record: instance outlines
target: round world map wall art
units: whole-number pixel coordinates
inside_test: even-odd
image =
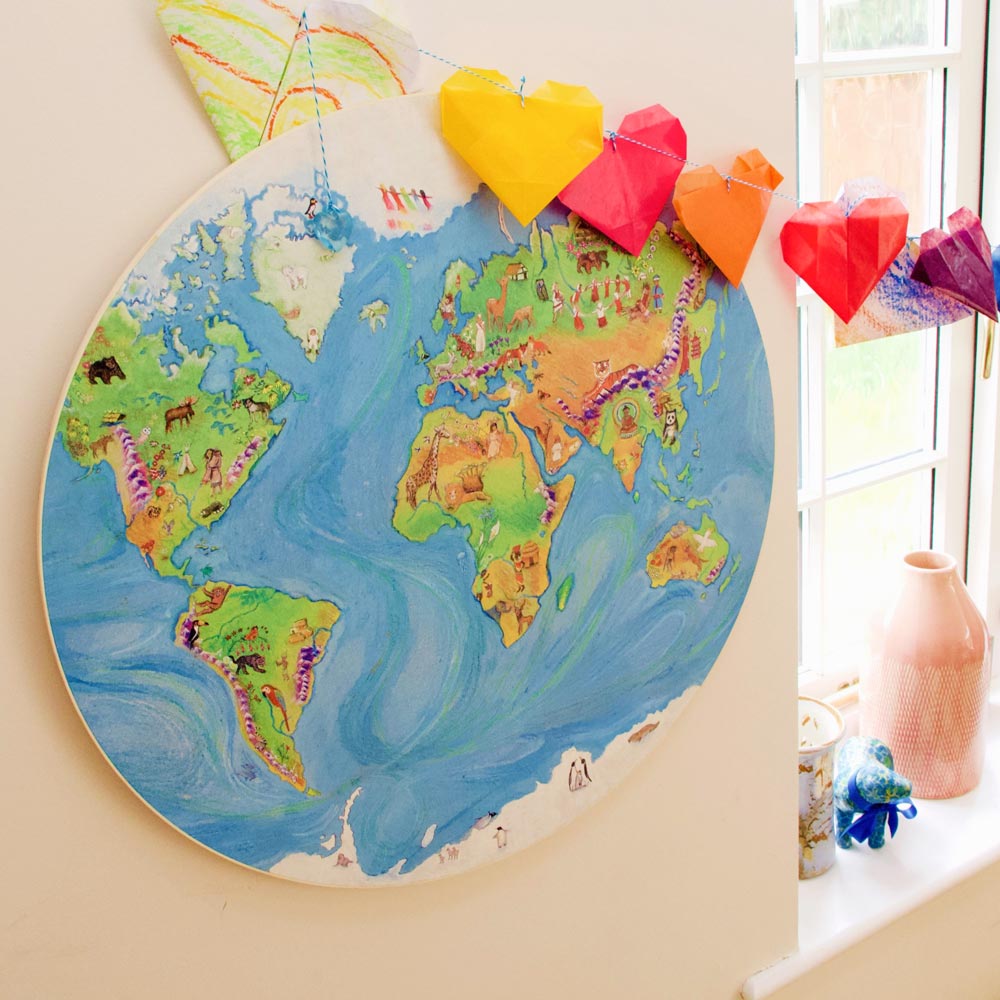
[[[514,222],[440,138],[436,97],[419,95],[338,112],[323,123],[338,214],[316,206],[322,183],[317,129],[304,125],[236,162],[177,214],[144,250],[101,310],[73,367],[56,423],[44,490],[41,554],[49,619],[62,669],[84,720],[113,766],[153,809],[196,841],[243,864],[299,880],[335,885],[372,885],[439,877],[506,856],[554,830],[615,784],[660,738],[714,663],[744,600],[763,536],[772,478],[773,424],[769,377],[759,332],[746,293],[727,284],[669,213],[657,224],[640,256],[630,257],[554,202],[527,229]]]

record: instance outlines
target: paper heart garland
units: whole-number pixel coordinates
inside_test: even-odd
[[[677,182],[673,202],[679,220],[732,284],[739,285],[765,218],[771,199],[771,192],[784,178],[758,150],[754,149],[736,158],[731,173],[733,181],[728,181],[712,166],[701,167],[681,175]]]
[[[870,197],[859,201],[848,216],[839,202],[807,203],[792,215],[782,229],[780,238],[784,260],[793,271],[805,280],[844,322],[849,322],[872,291],[905,244],[908,213],[901,201],[894,197]]]
[[[638,255],[669,198],[683,167],[687,152],[687,136],[679,120],[659,104],[625,115],[618,129],[615,141],[604,139],[602,153],[560,192],[559,200],[589,223],[633,255]]]
[[[454,73],[441,87],[442,130],[445,138],[523,225],[527,225],[554,197],[602,151],[602,106],[587,88],[548,81],[522,102],[516,93],[505,93],[496,83],[512,89],[509,79],[494,71],[478,69]]]
[[[997,297],[993,274],[990,245],[980,220],[970,209],[962,207],[947,218],[949,234],[940,229],[931,229],[921,235],[920,252],[913,269],[912,278],[956,299],[990,319],[997,320]]]

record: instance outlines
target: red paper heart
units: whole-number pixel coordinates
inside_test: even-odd
[[[792,215],[783,227],[780,238],[784,260],[793,271],[805,280],[845,323],[850,321],[905,244],[908,213],[904,205],[895,197],[863,198],[847,216],[841,205],[835,202],[810,203],[805,205]]]
[[[583,170],[558,196],[565,205],[633,255],[641,253],[644,243],[672,193],[687,154],[687,136],[679,120],[659,104],[625,115],[617,132],[615,141],[604,140],[602,153]]]

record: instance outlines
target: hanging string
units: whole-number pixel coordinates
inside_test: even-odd
[[[652,152],[672,158],[695,168],[699,168],[705,165],[666,150],[660,149],[622,133],[615,133],[605,129],[605,134],[612,136],[617,140],[626,141]],[[737,183],[791,202],[799,206],[807,203],[794,197],[783,194],[765,186],[756,184],[728,174],[719,175],[727,182],[727,186],[732,183]]]
[[[296,36],[289,48],[281,74],[275,87],[274,94],[267,114],[264,119],[264,123],[257,143],[258,147],[265,142],[269,124],[274,113],[295,49],[299,29],[302,24],[301,17],[296,30]]]
[[[423,48],[418,48],[420,53],[485,82],[489,83],[520,98],[523,108],[525,99],[524,95],[525,77],[520,77],[520,89],[516,90],[512,87],[452,61]],[[618,140],[628,141],[649,151],[675,159],[691,167],[700,168],[702,164],[679,155],[670,151],[658,148],[614,130],[605,129],[604,134],[611,140],[613,148]],[[756,184],[731,175],[721,174],[727,185],[734,182],[791,202],[800,206],[806,203],[791,196],[779,193],[765,186]]]
[[[327,205],[332,205],[333,199],[328,167],[324,134],[319,105],[314,61],[308,23],[307,8],[304,8],[299,23],[304,28],[312,82],[312,91],[320,143],[326,198]]]
[[[318,98],[314,62],[306,8],[300,17],[300,24],[304,27],[311,73],[313,96],[319,134],[327,199],[332,200],[324,136]],[[525,99],[524,90],[526,78],[521,76],[519,90],[513,87],[421,47],[418,53],[433,59],[518,97],[523,107]],[[617,141],[625,141],[651,152],[677,160],[692,168],[699,168],[705,165],[668,150],[661,149],[622,133],[606,128],[604,132],[615,149]],[[735,183],[787,201],[800,207],[809,203],[797,198],[729,174],[720,174],[729,187]],[[908,239],[917,239],[908,235]]]
[[[520,77],[520,89],[516,90],[514,88],[423,48],[418,48],[420,53],[485,82],[489,83],[520,98],[523,108],[525,99],[524,95],[525,77]],[[648,151],[677,160],[692,168],[700,168],[704,165],[668,150],[658,148],[615,130],[605,129],[604,133],[609,139],[616,150],[616,141],[627,141]],[[810,203],[795,197],[781,193],[763,185],[759,185],[735,176],[723,173],[719,175],[726,181],[728,190],[733,182],[786,201],[800,207]],[[908,235],[906,240],[918,240],[918,235]]]
[[[522,98],[524,94],[503,83],[422,48],[418,48],[418,52],[452,67],[453,68]],[[524,79],[522,76],[522,89]]]

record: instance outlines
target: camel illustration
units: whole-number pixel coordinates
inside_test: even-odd
[[[435,429],[429,453],[419,469],[408,477],[405,484],[407,499],[412,509],[416,509],[417,503],[416,496],[418,488],[429,483],[428,498],[433,494],[441,501],[441,495],[437,486],[438,464],[438,454],[442,437],[451,439],[451,435],[443,425]]]
[[[488,317],[488,326],[490,330],[498,330],[503,328],[506,302],[508,278],[504,277],[499,280],[501,288],[501,294],[499,298],[491,298],[487,300],[486,305]]]

